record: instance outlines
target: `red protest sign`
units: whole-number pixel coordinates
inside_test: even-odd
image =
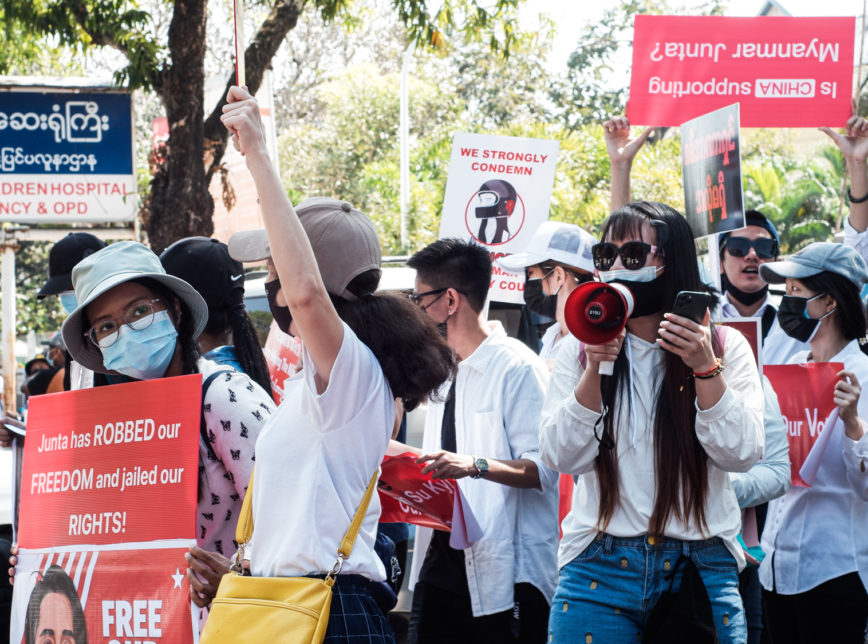
[[[748,318],[738,317],[736,318],[724,318],[715,322],[719,326],[723,326],[732,328],[740,332],[747,341],[750,346],[759,370],[760,374],[763,374],[763,364],[761,360],[762,356],[760,349],[761,327],[761,318]]]
[[[273,321],[263,350],[268,368],[274,401],[279,405],[284,395],[283,385],[285,380],[295,374],[300,368],[302,349],[301,342],[293,336],[285,333],[278,328],[277,324]]]
[[[416,464],[417,453],[405,453],[385,456],[381,466],[381,472],[378,487],[382,508],[381,522],[406,522],[448,531],[452,528],[456,482],[452,479],[433,480],[429,474],[422,475],[421,471],[425,464]]]
[[[14,615],[28,615],[35,631],[55,630],[70,631],[75,635],[75,640],[58,638],[49,641],[83,641],[122,644],[137,642],[141,644],[193,644],[193,623],[184,555],[186,548],[160,548],[147,550],[76,550],[55,553],[23,552],[16,569]],[[24,624],[14,619],[12,642],[26,642]],[[34,613],[29,616],[27,608],[32,599],[35,607]],[[86,639],[81,637],[82,628],[88,634]]]
[[[851,114],[852,74],[854,51],[855,17],[821,18],[766,17],[742,18],[715,16],[663,16],[637,15],[634,24],[633,59],[627,115],[632,123],[653,126],[677,126],[700,115],[736,102],[741,104],[741,124],[745,127],[797,127],[842,126]]]
[[[24,548],[40,548],[84,544],[104,544],[184,538],[195,539],[195,527],[201,387],[201,375],[191,375],[33,397],[29,408],[23,468],[19,528],[19,545]],[[155,509],[159,507],[159,521],[155,517]]]
[[[198,450],[202,378],[198,374],[34,397],[29,408],[23,468],[19,531],[20,556],[16,572],[10,642],[20,642],[27,627],[35,628],[44,620],[53,620],[52,628],[77,632],[86,627],[86,641],[111,643],[152,642],[192,643],[197,625],[191,609],[184,554],[194,542],[198,475]],[[75,627],[66,628],[63,621],[77,615]]]
[[[764,369],[764,375],[768,377],[778,397],[781,411],[786,423],[791,465],[791,484],[809,488],[809,483],[802,479],[800,471],[812,448],[824,430],[826,420],[836,407],[833,398],[835,385],[838,379],[837,375],[844,367],[843,363],[807,363],[790,365],[767,365]]]

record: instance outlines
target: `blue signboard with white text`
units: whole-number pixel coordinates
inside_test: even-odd
[[[0,220],[25,223],[64,223],[130,221],[134,218],[137,206],[133,154],[131,97],[128,93],[84,91],[19,91],[0,91]]]

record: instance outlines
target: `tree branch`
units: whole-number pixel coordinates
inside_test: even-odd
[[[300,14],[308,0],[277,0],[271,12],[262,24],[245,52],[246,83],[251,94],[255,94],[260,87],[266,70],[286,36],[296,25]],[[230,75],[222,96],[204,123],[204,158],[206,178],[209,182],[221,160],[225,151],[227,140],[227,132],[220,119],[228,91],[235,81],[234,70]]]

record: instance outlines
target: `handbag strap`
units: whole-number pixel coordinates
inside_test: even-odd
[[[379,469],[377,468],[371,478],[364,495],[350,525],[343,538],[338,549],[338,557],[329,575],[333,577],[340,572],[343,561],[349,557],[352,551],[355,541],[360,530],[377,482]],[[243,551],[252,536],[253,530],[252,496],[254,477],[254,472],[252,472],[243,502],[236,529],[236,540],[239,545],[236,564],[239,568],[243,557]]]

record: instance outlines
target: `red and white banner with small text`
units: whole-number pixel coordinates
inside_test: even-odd
[[[30,403],[24,456],[19,531],[20,552],[14,587],[11,643],[23,642],[25,632],[53,632],[60,643],[63,632],[86,628],[88,642],[104,644],[182,644],[198,642],[198,618],[191,606],[184,554],[194,544],[198,473],[198,448],[202,380],[199,374],[33,397]]]

